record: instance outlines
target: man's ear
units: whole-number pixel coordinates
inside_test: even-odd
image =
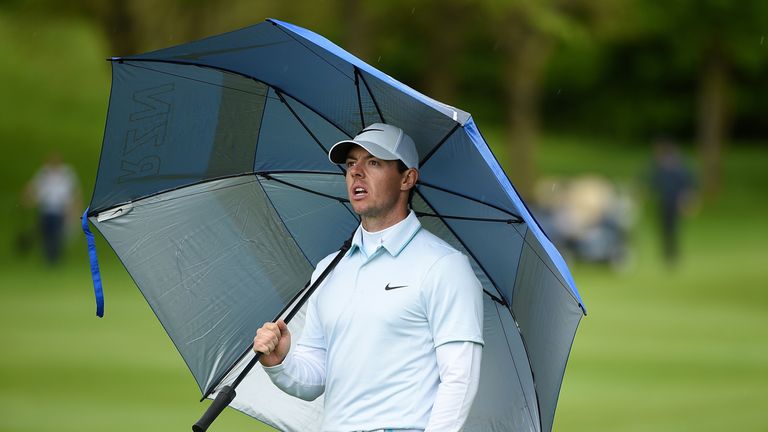
[[[418,170],[412,168],[405,171],[401,184],[401,190],[408,190],[414,188],[418,180],[419,175]]]

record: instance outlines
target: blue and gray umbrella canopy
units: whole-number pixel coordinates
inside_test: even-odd
[[[487,146],[469,114],[426,97],[368,65],[322,37],[287,23],[272,20],[247,28],[179,46],[135,56],[112,59],[113,81],[100,166],[88,217],[113,247],[175,344],[205,396],[213,395],[233,378],[253,354],[250,350],[255,329],[286,311],[320,259],[337,249],[360,222],[346,199],[343,168],[328,162],[327,151],[335,142],[353,136],[367,124],[381,121],[401,127],[415,140],[421,157],[420,181],[412,204],[425,227],[468,255],[485,291],[484,350],[480,388],[465,431],[550,431],[559,391],[576,328],[585,310],[565,262],[532,217]],[[233,406],[281,430],[316,431],[322,416],[322,399],[307,403],[283,394],[269,383],[258,366],[240,386]],[[300,312],[290,325],[298,334],[303,318]]]

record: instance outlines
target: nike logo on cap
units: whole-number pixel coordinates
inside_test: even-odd
[[[385,290],[391,290],[400,288],[407,287],[407,285],[402,285],[390,286],[389,282],[385,287]]]

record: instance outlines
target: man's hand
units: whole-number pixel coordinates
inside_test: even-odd
[[[254,341],[254,351],[262,353],[259,360],[262,365],[269,367],[281,364],[287,355],[290,349],[291,341],[290,333],[286,324],[283,320],[278,320],[277,323],[268,322],[258,329]]]

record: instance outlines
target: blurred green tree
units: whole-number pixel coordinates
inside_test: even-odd
[[[248,0],[167,0],[159,3],[148,0],[59,2],[51,0],[14,0],[6,5],[36,9],[59,16],[65,13],[95,21],[108,42],[110,55],[128,55],[176,44],[259,22],[267,16],[292,21],[326,36],[369,63],[434,98],[470,110],[483,122],[499,125],[504,132],[503,163],[523,196],[529,197],[536,175],[537,146],[543,118],[549,130],[555,124],[564,134],[618,132],[629,142],[650,133],[696,134],[703,166],[702,185],[712,196],[718,189],[723,146],[732,124],[741,122],[759,134],[762,129],[760,89],[768,90],[764,77],[768,64],[764,31],[768,22],[768,1],[746,0],[736,3],[723,0],[682,0],[670,3],[657,0],[545,0],[534,2],[519,0],[335,0],[280,2],[255,2]]]
[[[696,133],[702,169],[701,184],[705,196],[715,197],[721,188],[723,146],[729,137],[734,105],[734,77],[740,73],[757,70],[767,64],[766,47],[763,42],[768,24],[768,2],[761,0],[744,0],[737,2],[722,0],[680,0],[675,2],[658,2],[657,7],[664,8],[667,14],[666,26],[662,29],[674,50],[674,55],[686,62],[695,75],[698,86],[696,98],[697,108]]]
[[[665,2],[657,0],[625,0],[626,10],[614,10],[613,25],[604,26],[610,31],[597,33],[595,25],[589,28],[592,39],[571,44],[554,56],[545,86],[566,85],[570,91],[562,96],[546,98],[544,110],[567,133],[582,132],[621,135],[623,140],[647,142],[650,135],[667,134],[693,138],[697,143],[701,169],[701,186],[707,198],[716,196],[721,186],[721,168],[725,143],[736,134],[739,138],[764,137],[766,129],[758,114],[761,109],[755,95],[767,89],[765,77],[768,70],[767,43],[764,30],[768,25],[768,2],[753,0],[734,2],[715,0]]]
[[[544,77],[552,55],[558,44],[590,39],[611,21],[606,18],[623,4],[623,0],[611,2],[599,0],[551,0],[532,2],[521,0],[500,1],[496,0],[484,0],[471,3],[480,8],[484,21],[490,24],[491,32],[503,57],[501,83],[504,97],[503,108],[505,115],[503,122],[508,156],[506,161],[510,176],[523,197],[531,198],[536,176],[536,155],[539,138],[541,103]]]
[[[260,21],[278,8],[279,3],[257,2],[242,0],[228,0],[220,3],[207,0],[169,0],[158,2],[151,0],[104,1],[100,0],[83,0],[74,7],[70,6],[70,11],[78,12],[96,21],[102,29],[110,47],[110,54],[116,56],[130,55],[181,43],[245,26]]]

